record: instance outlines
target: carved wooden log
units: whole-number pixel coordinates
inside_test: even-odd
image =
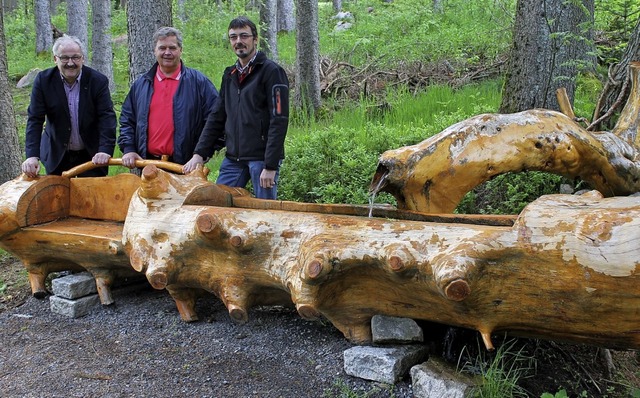
[[[371,340],[370,319],[377,314],[421,319],[478,330],[490,349],[492,332],[505,331],[522,336],[572,341],[615,348],[640,348],[639,322],[640,284],[636,252],[640,234],[640,197],[620,197],[604,199],[596,191],[584,196],[558,195],[546,196],[529,205],[512,226],[433,222],[333,214],[335,209],[328,205],[326,213],[272,209],[276,201],[249,199],[240,191],[234,191],[193,178],[176,176],[147,167],[144,171],[142,187],[132,199],[122,236],[134,268],[145,273],[153,287],[170,291],[184,320],[195,320],[194,301],[203,290],[216,294],[226,305],[232,320],[244,322],[252,305],[294,305],[304,319],[327,318],[353,342],[364,343]],[[252,208],[224,207],[219,204],[235,204],[252,202]],[[206,204],[206,190],[214,200]],[[254,208],[262,202],[268,211]]]
[[[33,295],[40,298],[46,296],[45,281],[49,273],[66,270],[77,271],[89,271],[95,278],[99,296],[102,304],[107,305],[113,303],[110,287],[116,278],[138,277],[137,273],[130,267],[128,255],[124,252],[122,242],[122,229],[131,196],[140,185],[140,178],[130,173],[111,177],[71,179],[58,176],[41,176],[31,179],[23,175],[2,185],[0,189],[0,246],[20,259],[27,270]]]
[[[634,63],[632,69],[633,89],[626,106],[613,132],[590,132],[575,123],[570,116],[547,110],[531,110],[513,114],[488,114],[476,116],[451,126],[440,133],[418,144],[388,151],[382,154],[377,171],[371,184],[371,189],[389,192],[397,199],[399,207],[427,213],[451,213],[466,193],[486,181],[502,173],[528,171],[544,171],[586,181],[606,196],[625,195],[640,191],[640,168],[638,147],[640,119],[640,63]]]

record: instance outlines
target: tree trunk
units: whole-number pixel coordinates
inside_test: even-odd
[[[78,38],[88,50],[89,41],[88,43],[88,19],[87,0],[67,0],[67,34]],[[85,56],[85,61],[90,60],[88,52]]]
[[[579,4],[562,0],[551,0],[543,2],[528,0],[519,0],[517,7],[513,42],[506,76],[500,113],[512,113],[530,109],[541,108],[559,110],[555,93],[558,88],[565,87],[571,103],[574,97],[575,79],[580,69],[594,69],[592,30],[593,24],[593,0],[582,0]]]
[[[593,120],[588,129],[593,131],[601,129],[603,126],[612,125],[609,122],[614,114],[625,104],[629,95],[631,82],[629,72],[629,65],[632,61],[636,61],[640,60],[640,18],[632,32],[625,50],[619,63],[610,65],[607,79],[594,111]]]
[[[129,0],[127,7],[127,23],[129,50],[129,84],[132,85],[136,78],[142,74],[148,71],[155,61],[155,57],[153,52],[154,46],[152,39],[153,35],[160,27],[172,25],[172,4],[171,0],[156,0],[152,1],[144,0]]]
[[[341,11],[342,9],[342,0],[333,0],[333,11],[336,12],[336,13]]]
[[[7,14],[17,9],[18,7],[18,1],[16,0],[4,0],[2,4],[4,14]]]
[[[53,42],[52,29],[50,15],[49,0],[35,0],[34,3],[35,27],[36,31],[36,54],[43,56],[51,50]]]
[[[277,32],[291,32],[295,30],[295,9],[294,0],[277,0]]]
[[[458,123],[419,144],[385,152],[380,158],[378,169],[371,185],[372,190],[389,192],[397,199],[399,207],[428,213],[451,213],[466,193],[493,177],[503,173],[537,170],[580,179],[589,183],[605,196],[629,195],[640,191],[640,68],[640,62],[632,63],[632,93],[613,132],[592,133],[578,125],[569,117],[558,112],[541,109],[525,111],[513,114],[480,115]]]
[[[0,173],[0,184],[16,177],[20,172],[21,156],[16,123],[13,105],[13,100],[10,83],[9,84],[6,50],[6,42],[3,23],[4,15],[2,8],[0,8],[0,141],[3,143],[0,146]]]
[[[433,0],[433,9],[435,13],[442,13],[444,10],[443,0]]]
[[[261,37],[260,44],[261,50],[271,59],[277,62],[278,60],[277,35],[277,0],[263,0],[260,4],[260,33]]]
[[[111,0],[91,0],[93,33],[92,31],[92,66],[109,78],[109,89],[112,94],[115,93],[116,87],[113,72],[113,55],[110,31],[111,27]]]
[[[58,8],[58,7],[62,1],[60,0],[51,0],[50,3],[50,14],[52,15],[56,15]]]
[[[177,15],[179,20],[183,23],[187,21],[187,16],[185,8],[185,0],[178,0],[177,3],[177,9],[178,7]]]
[[[295,96],[294,101],[296,106],[302,109],[309,114],[314,115],[321,105],[320,80],[319,44],[318,27],[318,5],[317,1],[307,0],[298,0],[296,7],[296,68],[298,74],[295,80],[296,84]]]

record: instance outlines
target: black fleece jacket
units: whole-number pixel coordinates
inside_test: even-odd
[[[226,157],[233,160],[264,160],[266,169],[277,170],[280,160],[284,158],[284,143],[288,127],[289,109],[289,82],[284,69],[266,57],[264,53],[259,52],[249,67],[248,73],[241,83],[235,65],[226,68],[223,75],[219,98],[214,110],[209,116],[194,152],[206,159],[212,156],[218,139],[226,134]]]

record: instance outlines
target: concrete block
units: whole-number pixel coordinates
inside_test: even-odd
[[[74,299],[89,295],[97,292],[95,280],[91,274],[87,272],[73,274],[58,278],[52,280],[52,289],[54,294],[62,298],[70,299]]]
[[[390,384],[394,384],[405,376],[411,367],[425,360],[428,355],[428,347],[421,345],[404,345],[406,346],[386,347],[371,347],[361,346],[350,348],[344,352],[344,368],[346,373],[352,376],[385,383]]]
[[[426,362],[412,367],[410,371],[412,382],[413,393],[415,398],[464,398],[470,396],[473,389],[477,384],[473,378],[467,375],[457,372],[456,369],[439,358],[431,358]]]
[[[408,318],[394,317],[375,315],[371,321],[373,344],[396,344],[419,343],[424,342],[424,337],[423,332],[419,325],[412,319]]]
[[[50,302],[50,308],[52,312],[74,318],[77,318],[88,314],[91,309],[99,305],[100,301],[97,294],[91,295],[72,300],[56,296],[52,296],[49,298]]]

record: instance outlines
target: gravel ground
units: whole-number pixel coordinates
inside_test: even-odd
[[[343,352],[352,346],[333,325],[304,321],[294,310],[278,307],[262,307],[251,310],[248,324],[238,325],[232,323],[223,304],[212,296],[199,301],[197,310],[201,320],[192,324],[181,321],[173,301],[166,291],[156,291],[144,284],[135,289],[114,290],[113,294],[116,304],[108,307],[97,307],[87,316],[75,319],[50,312],[48,299],[40,300],[30,298],[22,305],[0,314],[0,396],[8,398],[49,397],[155,397],[408,397],[412,396],[410,378],[391,386],[347,376],[343,368]]]

